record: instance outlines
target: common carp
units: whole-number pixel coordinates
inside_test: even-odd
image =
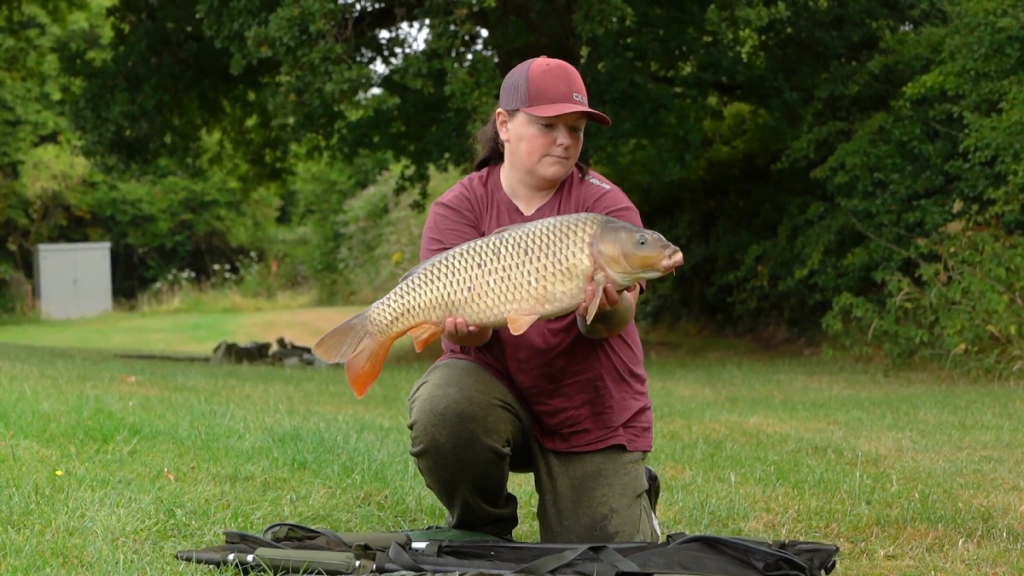
[[[610,283],[619,291],[642,279],[655,279],[673,271],[684,262],[681,250],[658,233],[608,216],[594,213],[574,213],[498,228],[492,234],[463,243],[419,263],[403,275],[395,287],[374,303],[324,334],[311,349],[316,356],[327,363],[345,363],[346,377],[357,397],[361,399],[380,373],[394,341],[406,334],[413,336],[417,353],[441,335],[446,318],[462,316],[468,325],[495,328],[507,327],[513,335],[520,335],[536,322],[574,312],[583,302],[588,285],[595,285],[595,298],[588,303],[587,324],[591,322],[599,305],[604,285]]]

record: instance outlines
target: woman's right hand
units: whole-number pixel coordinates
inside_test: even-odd
[[[463,317],[450,317],[446,319],[442,336],[449,341],[458,346],[472,347],[481,345],[487,342],[493,333],[491,328],[468,325]]]

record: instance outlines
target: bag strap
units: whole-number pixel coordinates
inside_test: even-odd
[[[739,537],[728,537],[706,534],[697,534],[688,536],[669,543],[666,547],[674,547],[697,542],[708,542],[717,544],[725,548],[733,548],[744,549],[759,557],[767,556],[780,557],[802,565],[803,561],[788,551],[765,542]]]
[[[591,551],[600,559],[614,566],[621,572],[641,574],[643,570],[609,546],[605,545],[585,545],[542,557],[520,567],[503,571],[504,574],[525,574],[531,576],[541,576],[550,573],[567,564],[587,551]],[[399,543],[395,542],[390,547],[386,557],[402,569],[410,572],[425,573],[431,571],[417,563]]]
[[[617,574],[639,575],[652,572],[667,574],[689,574],[690,570],[666,562],[674,549],[678,550],[689,544],[703,544],[719,550],[751,569],[781,576],[809,576],[823,572],[828,575],[835,567],[833,556],[839,550],[834,546],[819,546],[813,550],[823,557],[808,562],[788,550],[774,546],[769,543],[739,538],[730,538],[711,535],[693,535],[680,538],[670,543],[650,547],[636,555],[636,560],[629,559],[616,550],[615,544],[585,544],[546,555],[518,567],[508,568],[509,564],[479,571],[497,575],[523,574],[529,576],[544,576],[564,567],[588,551],[593,553],[600,560],[595,567],[606,564],[614,567]],[[411,555],[402,543],[393,542],[387,552],[378,554],[374,572],[386,573],[385,564],[389,561],[402,570],[420,574],[438,571],[431,557],[439,558],[445,542],[431,542],[433,550],[415,551]],[[638,563],[652,562],[659,568],[644,570]],[[425,556],[426,568],[412,556],[421,554]],[[812,543],[799,543],[801,548],[810,548]],[[588,573],[592,563],[588,563]]]
[[[724,551],[740,555],[747,562],[778,563],[757,567],[763,572],[785,576],[810,576],[814,574],[829,574],[836,568],[835,556],[839,551],[838,546],[803,541],[787,542],[778,541],[770,542],[741,537],[729,537],[707,534],[683,536],[668,543],[667,549],[692,543],[703,543],[712,544]],[[798,556],[791,550],[800,551],[804,555]]]
[[[621,572],[641,573],[643,572],[637,565],[626,558],[607,545],[586,545],[580,547],[542,557],[519,568],[508,571],[507,574],[521,573],[533,576],[543,576],[567,564],[585,552],[592,551],[602,560],[613,565]]]
[[[306,539],[312,539],[318,536],[323,536],[341,543],[346,543],[340,534],[325,528],[314,528],[299,524],[287,522],[279,522],[270,525],[265,528],[263,532],[263,537],[278,543],[287,535],[289,531],[296,532]]]
[[[430,571],[424,568],[414,561],[404,548],[396,542],[393,542],[388,552],[388,557],[397,565],[404,570],[412,572],[424,573]]]

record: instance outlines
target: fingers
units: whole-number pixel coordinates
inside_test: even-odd
[[[476,326],[467,325],[465,319],[461,317],[450,317],[446,319],[444,326],[444,333],[450,336],[466,336],[472,333],[478,332],[479,328]]]
[[[618,305],[621,298],[619,293],[614,288],[613,284],[605,284],[602,305],[602,310],[613,308]]]
[[[621,293],[616,291],[613,285],[609,283],[603,286],[601,296],[601,300],[597,309],[598,313],[606,311],[618,305],[621,300]],[[586,316],[588,312],[588,308],[590,303],[594,297],[596,289],[592,286],[588,286],[585,290],[585,296],[583,301],[576,310],[576,313],[581,316]],[[635,284],[626,289],[627,292],[635,288]]]

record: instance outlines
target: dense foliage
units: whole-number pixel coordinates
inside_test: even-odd
[[[825,330],[858,351],[882,350],[892,360],[924,356],[1010,370],[1022,365],[1024,310],[1021,301],[1024,142],[1024,1],[964,0],[809,2],[587,0],[534,3],[505,0],[397,0],[369,3],[326,0],[185,0],[173,2],[83,0],[66,4],[21,0],[2,9],[4,72],[0,72],[0,216],[8,251],[0,260],[0,277],[30,272],[31,246],[42,241],[106,238],[115,241],[118,295],[130,298],[175,268],[212,276],[213,265],[251,251],[291,264],[285,283],[311,279],[329,299],[368,298],[408,266],[418,207],[473,160],[473,134],[492,111],[502,75],[521,60],[541,53],[577,63],[587,81],[592,102],[613,117],[612,127],[588,129],[585,155],[635,199],[647,222],[683,245],[686,272],[654,284],[643,309],[648,318],[697,321],[742,329],[780,327],[799,335]]]

